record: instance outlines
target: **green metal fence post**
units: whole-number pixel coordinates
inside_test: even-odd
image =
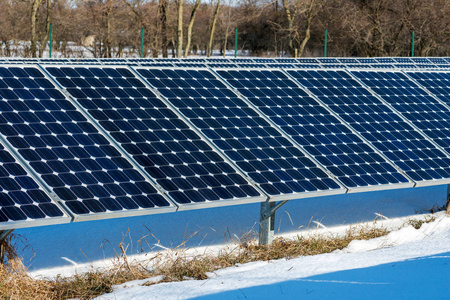
[[[414,57],[414,43],[415,37],[415,33],[413,30],[412,35],[412,47],[411,56]]]
[[[50,25],[50,30],[49,34],[50,38],[49,43],[49,58],[53,57],[52,56],[52,22]]]
[[[144,42],[144,28],[142,28],[141,31],[141,46],[140,57],[143,58]]]
[[[325,35],[324,48],[324,57],[327,57],[327,28],[325,31]]]
[[[237,56],[237,51],[238,35],[238,28],[235,28],[235,59]]]

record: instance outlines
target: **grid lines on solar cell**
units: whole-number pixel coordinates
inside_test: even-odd
[[[326,174],[323,170],[319,168],[296,147],[250,107],[243,100],[239,98],[210,72],[205,70],[175,70],[137,69],[141,74],[155,87],[219,148],[270,195],[283,195],[311,191],[339,189],[339,185]]]
[[[86,215],[90,213],[100,213],[170,205],[163,196],[135,169],[55,87],[37,68],[31,67],[0,67],[0,111],[0,132],[46,183],[75,215]]]
[[[424,137],[413,127],[393,111],[379,99],[373,95],[356,80],[344,71],[287,71],[320,99],[367,140],[416,182],[437,179],[450,178],[450,161],[446,154]]]
[[[354,188],[375,185],[403,183],[409,181],[361,139],[301,88],[280,71],[239,71],[235,70],[225,71],[219,70],[218,74],[234,87],[288,134],[316,159],[348,187]]]
[[[403,73],[386,71],[384,72],[352,72],[352,74],[361,80],[393,107],[403,116],[411,122],[435,142],[448,151],[450,151],[450,112],[447,106],[441,104],[438,100],[431,96]]]
[[[197,134],[169,108],[149,89],[126,68],[48,68],[49,71],[107,132],[156,180],[158,184],[164,188],[175,201],[181,204],[253,197],[261,195]]]
[[[0,143],[0,224],[12,223],[16,221],[39,220],[47,218],[62,217],[63,214],[59,207],[55,204],[39,186],[34,179],[31,178],[23,168],[7,150]]]

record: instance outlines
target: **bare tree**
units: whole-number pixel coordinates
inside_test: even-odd
[[[177,11],[178,15],[177,20],[177,57],[180,58],[182,57],[183,41],[183,0],[177,0]]]
[[[201,0],[195,0],[191,13],[191,14],[187,30],[187,43],[185,48],[184,57],[187,57],[189,54],[192,36],[192,32],[196,14],[201,2]]]
[[[158,32],[160,32],[161,36],[161,40],[162,56],[164,57],[168,57],[168,47],[167,26],[167,13],[168,5],[167,0],[159,0],[158,10],[158,14],[159,18],[158,19],[157,28]]]
[[[212,54],[212,51],[214,35],[217,19],[219,14],[220,6],[220,0],[217,0],[217,3],[215,8],[213,17],[210,28],[210,35],[208,47],[207,51],[207,55],[209,58]]]

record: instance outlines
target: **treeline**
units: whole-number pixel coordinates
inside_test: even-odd
[[[84,56],[88,50],[95,57],[110,57],[139,56],[141,52],[141,33],[144,28],[144,46],[143,53],[145,57],[170,56],[182,57],[195,54],[210,55],[214,52],[222,54],[228,49],[234,49],[234,31],[238,29],[238,50],[251,56],[323,56],[325,32],[327,30],[328,56],[407,56],[411,54],[412,32],[415,33],[415,56],[450,56],[450,0],[279,0],[275,1],[253,0],[236,1],[232,0],[0,0],[0,39],[2,56],[42,57],[50,39],[50,24],[53,25],[53,49],[65,57]]]

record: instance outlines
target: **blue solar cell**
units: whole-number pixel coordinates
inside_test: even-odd
[[[298,193],[313,191],[321,191],[340,190],[339,185],[333,180],[298,148],[282,135],[279,131],[258,115],[256,111],[239,98],[209,71],[201,70],[138,69],[139,73],[146,78],[149,83],[156,87],[164,96],[206,136],[259,185],[267,193],[273,196],[298,197]],[[160,81],[167,82],[184,81],[184,88],[175,84],[162,86]],[[201,87],[196,87],[196,82],[201,83]],[[258,85],[257,80],[249,84]]]
[[[404,74],[400,72],[355,72],[354,75],[366,84],[370,83],[372,89],[403,116],[416,126],[432,140],[449,152],[450,150],[450,111],[447,106],[443,105],[435,98],[431,96],[423,89],[417,85],[414,81]],[[440,82],[435,79],[429,82]],[[375,76],[378,80],[372,80]],[[417,73],[408,73],[412,75]]]
[[[447,72],[440,72],[408,71],[407,74],[412,78],[417,81],[420,85],[424,87],[429,91],[435,96],[448,105],[450,105],[450,74]]]
[[[26,89],[36,97],[25,99],[20,98],[16,93],[26,87],[18,87],[8,93],[2,93],[1,102],[16,109],[5,113],[0,116],[0,131],[18,152],[53,190],[72,212],[77,215],[87,215],[91,213],[117,211],[122,211],[127,208],[119,204],[117,196],[125,196],[136,203],[136,198],[143,196],[149,199],[148,205],[144,207],[137,205],[135,209],[170,206],[169,202],[152,186],[148,185],[136,194],[131,194],[127,185],[144,183],[145,179],[95,128],[48,80],[44,78],[37,68],[29,67],[20,67],[16,68],[0,68],[2,74],[10,73],[18,78],[10,78],[9,86],[16,86],[22,81],[38,76],[41,80],[34,80],[38,87]],[[85,184],[80,178],[89,175],[91,183]],[[101,191],[102,195],[96,192]]]
[[[289,71],[289,73],[321,100],[389,159],[393,162],[411,178],[417,182],[431,181],[435,179],[450,179],[450,161],[446,154],[435,146],[407,122],[405,121],[387,105],[380,100],[344,71],[331,71],[319,70],[317,71]],[[363,73],[373,74],[371,80],[366,82],[371,88],[375,86],[377,81],[383,79],[379,72],[351,71],[356,76]],[[327,86],[327,81],[332,86]]]
[[[69,220],[56,203],[52,201],[36,182],[23,168],[9,152],[0,143],[0,228],[4,228],[11,229],[17,227],[36,226],[45,224],[56,223],[63,219]]]
[[[231,85],[237,88],[239,92],[248,99],[275,123],[279,126],[334,175],[348,187],[352,188],[401,183],[405,183],[409,181],[384,159],[333,115],[323,106],[310,96],[294,82],[283,73],[279,71],[239,71],[235,70],[225,71],[218,70],[218,73]],[[256,87],[245,84],[256,80],[262,84]]]
[[[201,203],[208,201],[248,199],[262,195],[241,176],[182,120],[126,68],[68,68],[48,68],[48,70],[60,83],[64,83],[66,79],[74,82],[82,78],[89,84],[81,90],[87,95],[95,95],[99,88],[94,85],[89,86],[97,77],[100,81],[108,78],[116,88],[109,88],[110,95],[89,97],[80,95],[78,91],[79,85],[67,90],[131,156],[171,195],[174,200],[180,204]]]

